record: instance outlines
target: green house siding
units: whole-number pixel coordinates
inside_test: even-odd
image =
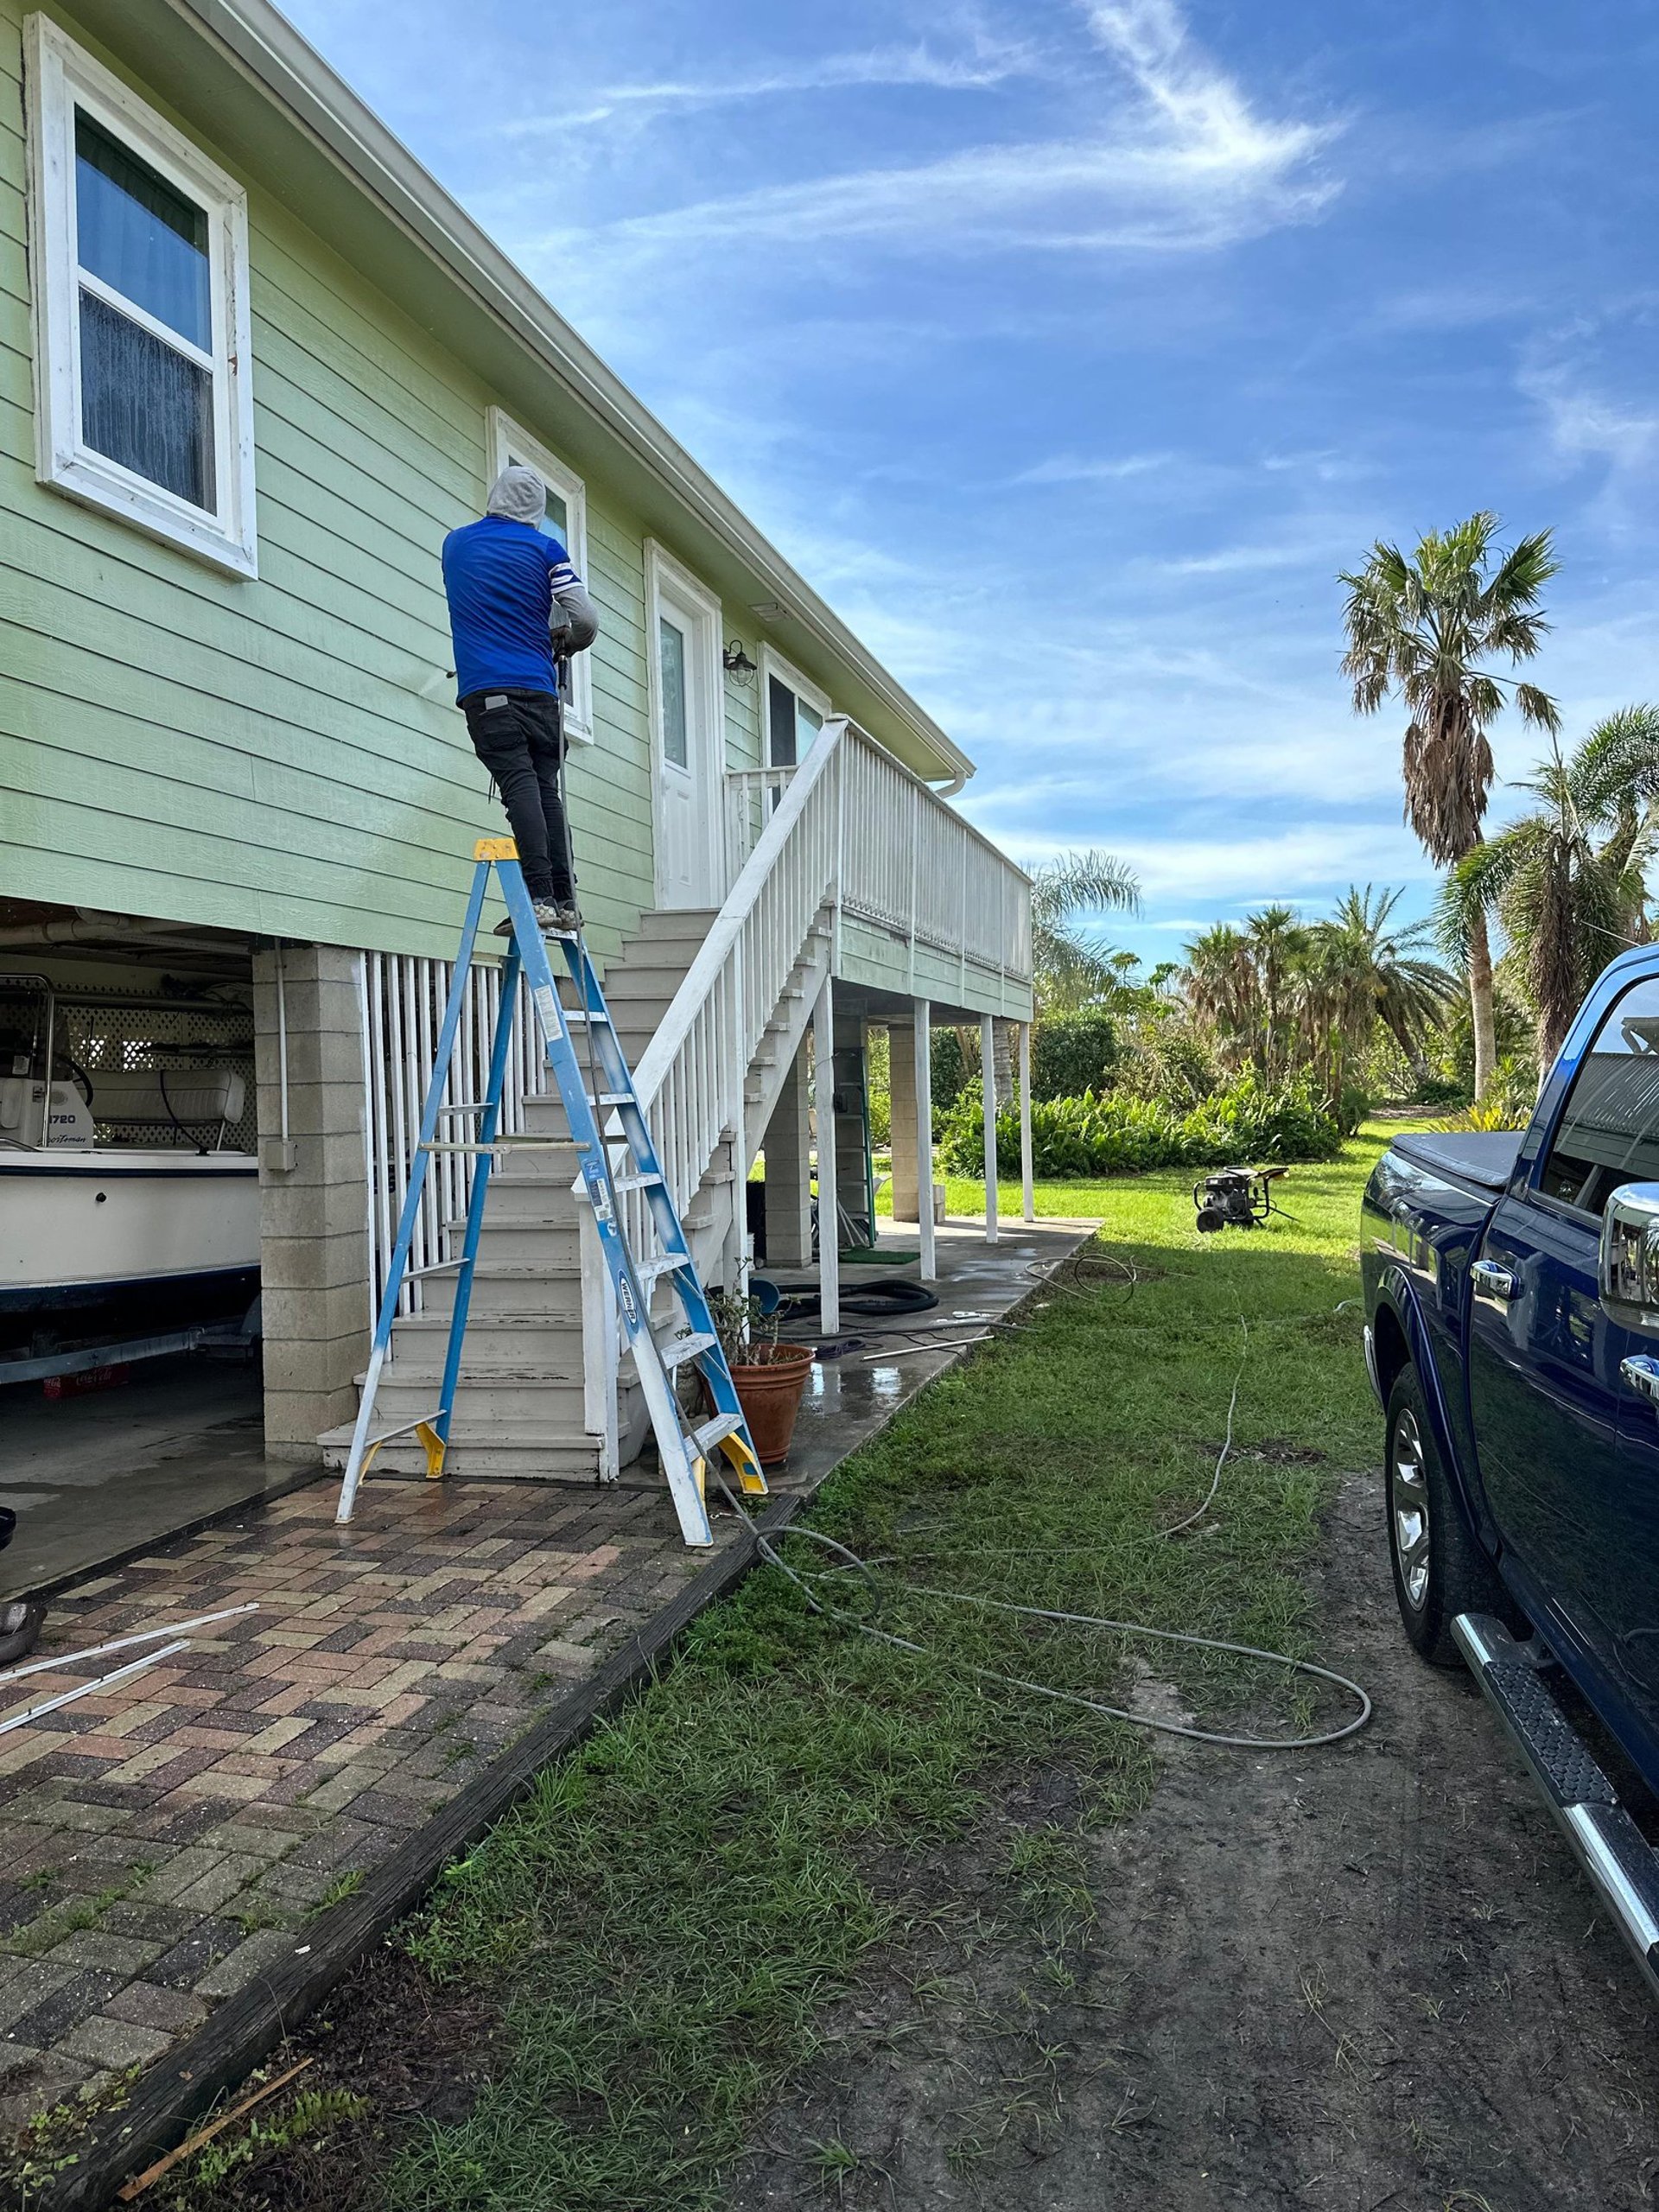
[[[434,954],[450,950],[474,838],[502,827],[445,678],[451,656],[436,556],[445,531],[478,512],[485,483],[486,410],[498,397],[283,208],[223,146],[204,149],[249,188],[259,578],[238,581],[35,483],[22,72],[23,7],[0,0],[0,893],[350,945]],[[597,744],[573,748],[569,775],[582,893],[600,950],[610,948],[652,898],[651,785],[644,639],[644,532],[588,483],[588,571],[604,626],[593,667]],[[524,424],[557,453],[557,422]],[[96,54],[98,46],[66,15],[63,26]]]
[[[936,1019],[947,1019],[946,1009],[1027,1021],[1033,1015],[1031,984],[970,958],[963,959],[919,942],[914,948],[876,925],[851,915],[843,915],[836,971],[838,977],[875,991],[930,1000],[936,1008]]]

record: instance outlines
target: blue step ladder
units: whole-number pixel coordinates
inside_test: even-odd
[[[563,1005],[512,839],[484,838],[474,847],[476,867],[337,1509],[337,1523],[349,1522],[375,1452],[392,1439],[415,1434],[425,1449],[429,1479],[442,1476],[491,1167],[506,1149],[570,1149],[565,1140],[501,1136],[500,1109],[522,969],[563,1104],[613,1293],[622,1339],[632,1351],[671,1497],[687,1546],[711,1546],[704,1478],[709,1453],[718,1446],[746,1494],[764,1497],[767,1489],[687,1241],[586,944],[578,934],[555,937],[578,995],[575,1007]],[[461,1255],[422,1273],[456,1270],[456,1284],[438,1404],[429,1414],[375,1433],[374,1405],[409,1266],[416,1222],[431,1159],[444,1153],[473,1156]],[[512,924],[483,1101],[443,1109],[442,1103],[492,868]],[[630,1249],[618,1197],[635,1190],[647,1200],[659,1250],[642,1259]],[[674,1376],[687,1364],[701,1373],[715,1409],[711,1417],[694,1421],[679,1405]],[[668,1281],[678,1299],[679,1318],[661,1333],[651,1325],[652,1294],[658,1281]],[[437,1123],[446,1112],[479,1115],[474,1139],[440,1139]],[[588,1068],[577,1056],[571,1027],[585,1030]]]

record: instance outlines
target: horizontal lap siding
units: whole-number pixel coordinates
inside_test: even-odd
[[[19,4],[0,0],[0,893],[329,942],[441,955],[452,950],[474,839],[504,827],[453,703],[438,551],[445,531],[480,510],[488,392],[251,181],[250,213],[259,580],[238,582],[35,483]],[[593,667],[597,743],[572,749],[569,783],[583,900],[601,954],[617,943],[651,899],[652,857],[641,537],[590,484],[588,568],[603,626]],[[556,450],[557,426],[530,424]]]
[[[913,956],[908,942],[862,918],[843,915],[835,974],[841,979],[871,988],[927,999],[938,1007],[1003,1015],[1012,1019],[1030,1019],[1032,1001],[1029,985],[969,960],[964,963],[931,945],[918,943]]]

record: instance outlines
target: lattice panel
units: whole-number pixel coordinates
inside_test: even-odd
[[[242,1116],[225,1128],[226,1147],[253,1154],[258,1147],[251,1007],[232,1001],[161,1004],[101,992],[95,1002],[60,996],[57,1006],[57,1049],[86,1071],[93,1089],[92,1112],[99,1142],[160,1148],[217,1141],[219,1123],[183,1133],[147,1123],[129,1124],[106,1120],[99,1109],[98,1081],[99,1071],[183,1071],[207,1066],[233,1067],[244,1077],[245,1106]]]

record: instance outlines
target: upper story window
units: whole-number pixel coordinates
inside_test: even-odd
[[[782,767],[798,766],[830,714],[830,699],[766,646],[762,649],[762,670],[766,696],[766,766]]]
[[[28,19],[28,53],[37,401],[37,474],[40,480],[243,575],[256,574],[245,195],[234,181],[43,16]]]
[[[490,409],[488,419],[488,464],[491,479],[509,465],[527,466],[541,477],[548,493],[544,530],[563,545],[584,584],[592,585],[588,575],[585,486],[574,474],[498,407]],[[564,702],[564,725],[569,738],[590,744],[594,738],[591,652],[575,655],[570,664],[570,689]]]
[[[1600,1215],[1612,1190],[1632,1180],[1659,1180],[1659,982],[1650,980],[1633,984],[1611,1007],[1582,1058],[1555,1129],[1538,1183],[1544,1194],[1587,1214]]]

